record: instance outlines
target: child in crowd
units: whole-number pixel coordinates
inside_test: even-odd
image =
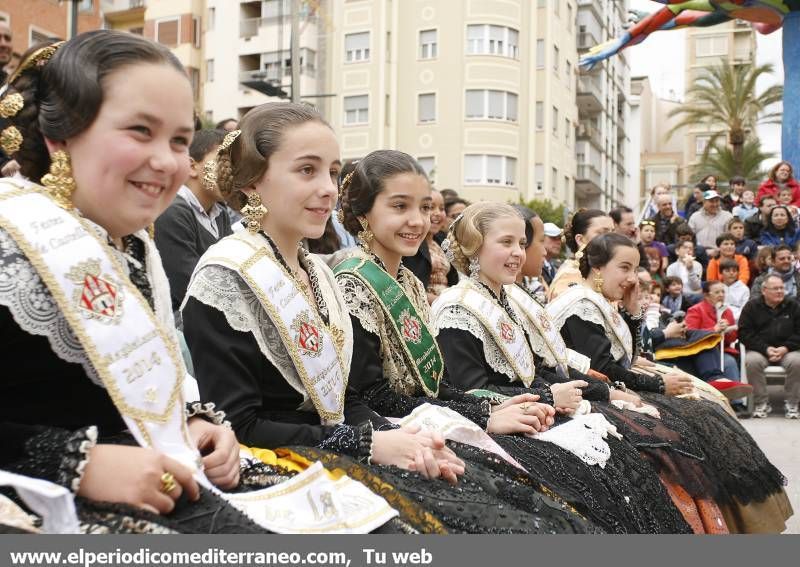
[[[797,225],[798,219],[798,208],[792,204],[793,192],[791,188],[787,187],[782,189],[778,193],[778,204],[786,206],[789,211],[792,218]]]
[[[758,250],[757,244],[752,240],[745,237],[745,222],[738,218],[734,218],[727,224],[727,232],[733,235],[736,240],[736,254],[742,255],[750,261],[754,261]]]
[[[695,259],[694,252],[694,242],[687,240],[679,243],[676,249],[678,260],[669,265],[667,269],[667,276],[674,276],[680,278],[687,293],[696,297],[702,295],[702,279],[703,269],[700,263]]]
[[[668,262],[668,251],[666,245],[663,243],[655,240],[656,232],[656,223],[652,220],[644,220],[640,222],[639,231],[640,240],[645,249],[653,249],[657,251],[661,259],[661,270],[666,269]]]
[[[734,216],[744,221],[760,211],[755,204],[755,193],[751,190],[745,190],[742,194],[739,204],[733,207],[732,212]]]
[[[740,280],[740,268],[737,262],[729,258],[725,258],[720,263],[721,280],[725,286],[725,302],[729,307],[734,316],[734,320],[737,324],[743,307],[749,301],[750,295],[750,288]]]
[[[726,232],[717,237],[716,242],[719,252],[719,257],[710,260],[707,269],[707,280],[721,280],[720,269],[720,262],[724,260],[730,260],[736,262],[739,268],[739,279],[747,286],[750,279],[749,263],[747,258],[736,253],[736,239],[733,234]]]
[[[663,282],[665,275],[663,265],[665,258],[662,257],[656,248],[645,248],[645,252],[648,262],[648,271],[650,274],[654,283],[659,283]]]
[[[668,310],[671,315],[679,311],[685,312],[691,304],[683,294],[683,283],[680,277],[674,276],[668,276],[664,279],[663,286],[663,297],[661,300],[662,305]]]

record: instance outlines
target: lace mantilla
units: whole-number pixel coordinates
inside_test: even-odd
[[[437,317],[436,324],[438,329],[450,328],[466,331],[481,341],[486,361],[492,369],[507,376],[510,382],[516,381],[516,374],[507,358],[492,336],[488,336],[482,323],[468,310],[458,305],[450,305],[441,310]]]
[[[572,316],[576,316],[583,320],[597,324],[605,330],[611,345],[611,353],[615,360],[626,360],[628,356],[627,350],[619,341],[616,335],[612,329],[608,329],[606,321],[602,313],[594,303],[587,299],[581,299],[571,305],[570,308],[555,314],[548,311],[553,319],[553,323],[560,329],[563,327],[567,319]]]
[[[80,364],[91,381],[98,386],[105,387],[85,353],[83,348],[61,312],[51,294],[32,265],[8,233],[0,227],[0,305],[6,306],[17,324],[26,332],[33,335],[46,337],[54,353],[65,362]],[[156,248],[146,235],[141,231],[135,235],[143,244],[144,263],[148,280],[152,287],[152,295],[157,320],[171,332],[175,333],[170,300],[169,286]],[[109,245],[109,252],[116,255],[124,269],[130,274],[129,262],[137,261],[125,253]],[[97,225],[87,221],[84,223],[103,240],[107,239],[107,233]]]
[[[206,264],[196,271],[187,290],[187,297],[193,297],[199,301],[222,312],[231,328],[237,331],[252,334],[261,352],[269,362],[279,369],[289,385],[305,398],[299,409],[316,411],[277,328],[251,288],[234,270],[215,264]],[[331,273],[311,254],[302,256],[304,267],[308,270],[314,293],[324,299],[328,315],[345,334],[343,358],[349,366],[352,354],[352,331],[343,300],[339,295]]]

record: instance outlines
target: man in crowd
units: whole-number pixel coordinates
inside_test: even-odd
[[[637,229],[634,214],[632,209],[626,206],[620,206],[610,211],[609,215],[612,219],[617,233],[628,237],[635,241],[638,241]]]
[[[675,229],[680,225],[686,222],[674,211],[672,195],[666,194],[657,195],[655,202],[658,213],[649,219],[655,223],[656,232],[655,240],[663,243],[667,245],[675,243],[676,239]]]
[[[765,418],[771,411],[768,396],[765,374],[766,367],[770,365],[780,365],[786,370],[785,393],[785,417],[791,419],[799,419],[798,404],[800,397],[800,350],[800,304],[786,297],[784,283],[781,278],[775,275],[768,275],[763,282],[762,295],[749,301],[742,311],[739,321],[739,338],[747,350],[745,363],[749,382],[754,387],[755,407],[752,417]]]
[[[697,243],[706,248],[707,254],[711,257],[716,257],[717,253],[716,242],[717,237],[726,231],[728,222],[732,219],[732,214],[727,211],[721,210],[721,196],[714,190],[708,190],[703,193],[703,208],[693,214],[689,220],[689,227],[695,232]]]
[[[745,237],[755,241],[759,241],[761,234],[767,225],[769,215],[772,209],[776,206],[777,202],[776,198],[772,196],[763,196],[759,208],[759,214],[750,216],[745,222]]]
[[[225,130],[201,130],[196,133],[190,146],[191,170],[185,185],[180,188],[172,204],[155,222],[155,241],[161,255],[170,286],[173,311],[177,311],[183,300],[192,273],[199,259],[206,250],[220,239],[231,234],[232,230],[227,212],[222,204],[223,199],[215,183],[205,173],[206,164],[215,159],[217,148],[224,138]]]
[[[544,224],[544,231],[545,239],[544,243],[546,254],[542,269],[542,278],[549,286],[562,262],[561,254],[562,250],[562,229],[553,223],[548,222]]]
[[[756,298],[760,297],[762,293],[762,288],[766,281],[767,277],[772,276],[778,277],[783,282],[787,299],[797,299],[800,288],[800,272],[797,271],[794,265],[794,258],[792,248],[787,245],[778,245],[773,248],[771,255],[772,265],[768,272],[757,277],[752,285],[751,292],[751,297]]]

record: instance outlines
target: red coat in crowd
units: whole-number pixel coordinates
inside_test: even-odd
[[[685,322],[688,329],[712,331],[718,322],[716,308],[705,299],[689,308],[685,318]],[[731,346],[738,339],[738,332],[734,330],[725,335],[726,352],[736,355],[738,355],[738,351]],[[735,326],[735,320],[732,312],[730,308],[726,308],[721,316],[727,321],[729,326]]]
[[[766,179],[760,186],[756,198],[755,203],[760,206],[761,199],[765,196],[773,196],[777,200],[779,189],[777,183],[770,179]],[[792,189],[792,200],[791,204],[795,206],[800,206],[800,184],[793,177],[787,181],[786,186]]]

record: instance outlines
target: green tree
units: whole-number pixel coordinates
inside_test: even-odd
[[[762,151],[760,139],[747,139],[743,145],[741,155],[739,159],[734,156],[733,148],[727,144],[717,143],[704,154],[694,170],[694,175],[698,178],[705,175],[713,175],[721,180],[727,180],[736,175],[741,175],[751,183],[758,183],[767,175],[762,166],[762,162],[775,156],[771,153],[766,153]]]
[[[526,201],[520,197],[519,204],[526,206],[534,211],[542,218],[543,222],[551,222],[559,226],[563,226],[565,218],[565,207],[561,204],[557,205],[548,200],[542,199],[533,199]]]
[[[707,73],[699,77],[687,91],[687,103],[669,113],[670,117],[680,116],[680,120],[666,135],[670,137],[681,128],[705,125],[712,134],[703,157],[707,157],[712,147],[717,147],[721,137],[726,137],[725,143],[730,145],[735,174],[744,175],[741,167],[745,144],[753,135],[758,124],[780,124],[781,113],[766,110],[772,105],[782,100],[783,90],[782,85],[773,85],[760,94],[756,95],[756,84],[760,77],[772,74],[773,68],[770,64],[755,66],[726,62],[720,65],[706,68]]]

